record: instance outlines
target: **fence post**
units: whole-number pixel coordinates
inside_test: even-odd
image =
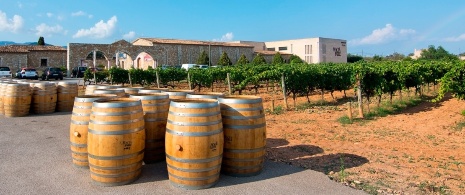
[[[286,109],[287,110],[289,109],[288,106],[286,94],[285,79],[284,74],[282,74],[281,80],[282,84],[282,88],[283,92],[284,101]]]
[[[227,73],[227,78],[229,93],[229,95],[232,95],[232,90],[230,78],[230,73]]]
[[[157,70],[156,72],[156,76],[157,88],[160,88],[159,78],[159,74]]]
[[[358,104],[359,116],[362,118],[364,118],[363,111],[362,91],[361,86],[360,77],[361,76],[357,75],[357,90],[358,102],[359,106]]]

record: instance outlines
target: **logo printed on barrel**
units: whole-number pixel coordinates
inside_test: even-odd
[[[212,151],[216,151],[218,143],[216,142],[212,143],[210,143],[210,150]]]
[[[130,150],[132,145],[132,141],[123,141],[121,142],[124,147],[123,149],[126,150]]]
[[[232,143],[233,139],[232,136],[225,136],[225,142],[230,143]]]

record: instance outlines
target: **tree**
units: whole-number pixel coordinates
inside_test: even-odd
[[[450,60],[451,59],[458,59],[457,55],[451,54],[447,51],[441,46],[438,46],[436,49],[434,45],[431,45],[427,48],[429,49],[422,50],[420,59],[433,60],[446,59]]]
[[[232,63],[228,56],[226,52],[223,52],[218,62],[218,65],[227,66],[232,65]]]
[[[303,63],[303,61],[299,56],[295,55],[291,55],[289,61],[290,59],[290,63],[293,64]]]
[[[273,55],[272,64],[280,64],[284,63],[284,60],[279,52],[276,52],[274,56]]]
[[[254,59],[253,58],[252,64],[256,65],[267,64],[265,58],[259,53],[257,53],[257,54]]]
[[[39,37],[39,39],[37,45],[43,45],[41,46],[45,45],[44,37],[40,36],[42,37]]]
[[[347,62],[350,63],[355,63],[355,62],[363,60],[363,57],[361,56],[349,54],[347,56]]]
[[[403,54],[399,54],[401,53],[394,52],[394,53],[385,57],[385,58],[389,60],[396,61],[403,60],[406,56]]]
[[[209,58],[206,52],[207,51],[203,51],[199,56],[199,57],[196,62],[196,64],[203,65],[208,65],[209,63]]]
[[[383,57],[378,55],[374,55],[372,59],[374,61],[383,61]]]
[[[248,59],[246,57],[244,54],[242,54],[236,64],[239,65],[244,65],[249,63]]]

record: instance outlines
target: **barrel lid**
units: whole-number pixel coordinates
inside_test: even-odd
[[[177,99],[171,100],[170,105],[170,106],[180,108],[207,108],[218,107],[219,105],[218,101],[213,99],[207,99],[191,98],[187,98],[185,99]]]
[[[93,102],[93,107],[104,108],[117,108],[134,106],[141,105],[141,101],[140,99],[132,98],[110,98],[108,99],[100,99]]]
[[[236,104],[234,103],[241,104],[256,103],[260,103],[262,102],[262,98],[258,96],[246,95],[227,95],[229,96],[219,97],[218,100],[221,103],[229,103]]]

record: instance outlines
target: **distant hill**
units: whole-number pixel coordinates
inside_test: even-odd
[[[0,46],[13,45],[37,45],[37,42],[32,42],[18,43],[10,41],[0,41]],[[53,46],[54,45],[48,44],[45,45]]]

